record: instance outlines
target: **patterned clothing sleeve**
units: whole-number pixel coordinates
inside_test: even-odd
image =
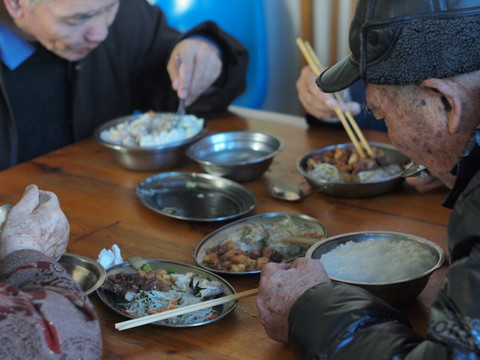
[[[8,255],[0,264],[0,344],[0,359],[100,359],[102,352],[102,341],[100,327],[94,308],[88,298],[76,283],[60,265],[41,253],[33,250],[21,250]]]

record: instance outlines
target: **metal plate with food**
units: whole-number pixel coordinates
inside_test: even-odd
[[[405,165],[409,163],[410,159],[403,155],[391,145],[371,142],[370,144],[375,153],[375,157],[362,159],[358,156],[351,143],[334,145],[312,151],[304,155],[297,160],[297,170],[302,174],[313,189],[331,196],[351,198],[375,196],[388,192],[398,185],[403,181],[402,173]]]
[[[135,318],[170,310],[212,299],[235,294],[234,288],[225,280],[213,273],[191,265],[167,260],[144,260],[143,270],[137,270],[128,263],[123,263],[107,269],[107,279],[97,292],[101,300],[113,311],[127,318]],[[232,301],[224,304],[182,315],[153,323],[154,325],[170,327],[191,327],[203,325],[220,320],[236,308],[237,301]]]
[[[250,274],[259,273],[263,265],[269,262],[292,262],[297,258],[305,255],[310,246],[324,238],[327,233],[325,226],[318,220],[307,215],[291,213],[266,213],[242,219],[227,225],[215,231],[201,241],[194,252],[194,259],[199,266],[214,272],[224,274]]]
[[[210,222],[231,219],[246,214],[256,206],[256,198],[254,194],[243,186],[231,180],[207,174],[184,172],[170,172],[154,175],[144,180],[136,187],[137,195],[144,205],[157,212],[177,219]]]
[[[95,129],[93,136],[99,143],[108,148],[114,160],[127,169],[137,171],[149,171],[170,169],[179,166],[187,159],[185,151],[188,146],[202,137],[206,132],[205,120],[192,115],[184,115],[176,122],[177,116],[173,113],[157,113],[151,112],[126,116],[111,120]]]

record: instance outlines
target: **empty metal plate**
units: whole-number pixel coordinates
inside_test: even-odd
[[[254,194],[243,186],[231,180],[207,174],[184,172],[170,172],[155,175],[144,180],[137,186],[137,195],[144,205],[157,212],[177,219],[199,221],[220,221],[235,218],[247,213],[256,207],[256,198]]]

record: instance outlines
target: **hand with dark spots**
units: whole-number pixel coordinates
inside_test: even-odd
[[[34,185],[28,185],[22,198],[10,211],[5,221],[2,225],[3,229],[0,235],[0,260],[4,258],[11,253],[18,250],[29,249],[36,250],[41,252],[55,260],[58,260],[64,252],[68,242],[70,227],[67,219],[60,207],[58,199],[54,193],[40,190]]]
[[[323,266],[319,261],[305,258],[299,258],[292,264],[278,263],[268,263],[262,268],[257,305],[260,321],[265,329],[268,336],[277,341],[284,343],[288,343],[288,316],[291,308],[299,297],[306,291],[315,285],[322,283],[330,283],[330,280]]]

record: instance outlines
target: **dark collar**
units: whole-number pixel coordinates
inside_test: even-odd
[[[450,193],[443,203],[443,207],[452,208],[460,195],[464,190],[473,176],[479,171],[480,167],[480,123],[472,132],[471,136],[463,153],[456,165],[452,168],[451,173],[452,175],[456,175],[456,179],[453,187]]]

